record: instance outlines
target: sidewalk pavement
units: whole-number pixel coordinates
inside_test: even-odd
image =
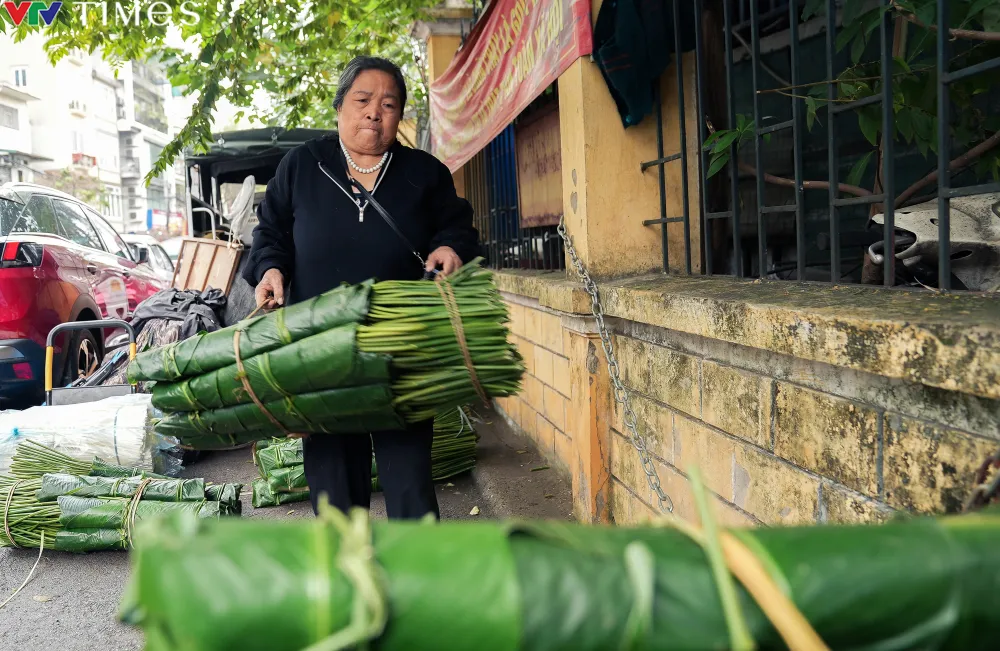
[[[105,648],[120,650],[142,649],[142,636],[136,631],[120,624],[114,619],[128,572],[128,556],[120,551],[77,555],[46,551],[30,583],[0,613],[0,648],[30,651],[49,649],[80,651]],[[472,473],[438,484],[437,491],[443,519],[490,519],[529,518],[572,520],[571,496],[569,479],[547,465],[531,442],[510,430],[498,415],[488,412],[476,427],[481,436],[477,467]],[[248,449],[211,454],[186,469],[184,475],[219,482],[245,482],[243,517],[287,519],[313,517],[308,502],[254,510],[250,504],[250,482],[257,475]],[[0,603],[23,582],[37,557],[37,550],[13,550],[0,548]],[[384,502],[380,493],[372,496],[372,518],[385,519]]]

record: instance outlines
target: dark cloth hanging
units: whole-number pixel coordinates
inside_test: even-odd
[[[673,5],[665,0],[605,0],[599,12],[594,30],[594,58],[600,68],[626,128],[637,124],[654,109],[654,87],[669,64],[675,49]],[[695,48],[694,2],[680,2],[681,48],[684,53]]]

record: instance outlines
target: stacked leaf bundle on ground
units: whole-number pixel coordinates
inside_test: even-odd
[[[252,505],[258,508],[308,500],[309,492],[303,468],[302,439],[272,439],[256,443],[254,451],[254,461],[261,476],[252,482]],[[463,408],[446,411],[434,419],[434,436],[432,448],[432,472],[434,481],[441,481],[470,470],[476,465],[476,443],[478,439],[467,411]],[[377,466],[373,455],[372,464],[372,491],[380,491]]]
[[[202,479],[177,479],[136,476],[87,476],[53,473],[31,478],[0,477],[0,546],[33,547],[44,547],[62,551],[81,552],[129,548],[132,529],[137,522],[167,512],[184,512],[202,518],[217,518],[221,515],[239,515],[242,484],[223,484],[206,486]]]
[[[52,474],[116,478],[133,477],[155,479],[171,479],[166,476],[146,471],[140,468],[129,468],[108,463],[98,458],[88,461],[77,459],[54,450],[31,440],[25,440],[19,444],[13,456],[10,471],[11,476],[17,479],[41,478],[45,475]],[[222,502],[223,514],[239,515],[242,510],[240,495],[242,491],[242,484],[211,484],[199,479],[190,481],[204,482],[204,499]]]
[[[153,381],[153,405],[167,413],[155,426],[158,433],[179,438],[187,446],[202,449],[228,447],[292,432],[352,434],[404,428],[406,424],[429,420],[439,413],[481,399],[511,395],[517,391],[523,369],[517,350],[508,342],[507,310],[487,271],[474,262],[466,265],[441,284],[425,281],[369,282],[337,288],[316,298],[240,322],[234,326],[140,354],[128,369],[130,381]]]
[[[598,527],[566,523],[450,522],[436,525],[394,521],[368,523],[362,514],[325,513],[319,520],[219,522],[197,522],[168,518],[151,522],[139,532],[121,616],[144,629],[148,651],[229,649],[278,651],[361,648],[369,642],[382,651],[646,650],[750,648],[783,650],[787,644],[742,582],[723,600],[719,575],[702,546],[679,529]],[[986,514],[893,522],[879,526],[821,526],[730,531],[801,614],[823,641],[807,648],[948,649],[970,651],[995,648],[1000,622],[995,599],[1000,563],[1000,516]],[[745,645],[733,645],[734,612],[746,634]]]
[[[109,463],[97,458],[86,461],[64,454],[32,440],[28,439],[19,443],[11,460],[10,475],[18,479],[39,478],[48,473],[61,473],[77,475],[112,477],[127,477],[136,476],[165,479],[166,475],[161,475],[136,467],[129,468]]]

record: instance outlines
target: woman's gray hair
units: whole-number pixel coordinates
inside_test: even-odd
[[[347,94],[360,74],[367,70],[379,70],[390,74],[393,78],[400,94],[400,110],[405,107],[407,93],[404,76],[399,66],[387,59],[379,57],[359,56],[351,60],[340,75],[337,89],[334,100],[334,108],[340,110]]]

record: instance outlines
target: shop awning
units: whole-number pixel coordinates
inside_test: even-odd
[[[432,151],[454,172],[494,138],[526,107],[552,83],[579,57],[590,54],[592,49],[591,0],[493,0],[444,74],[430,85],[430,99]]]

